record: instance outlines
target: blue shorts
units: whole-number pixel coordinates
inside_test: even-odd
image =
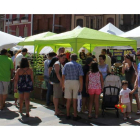
[[[26,93],[30,93],[30,91],[23,91],[25,92],[21,91],[23,92],[19,91],[17,92],[20,94],[22,94],[26,92]]]

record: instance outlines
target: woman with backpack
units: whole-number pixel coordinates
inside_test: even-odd
[[[26,111],[26,117],[29,117],[29,111],[30,93],[33,89],[33,72],[31,68],[29,68],[29,64],[27,58],[22,58],[20,65],[20,67],[17,71],[15,75],[14,88],[14,90],[15,94],[18,90],[19,94],[20,102],[20,106],[19,113],[23,114],[22,113],[23,102],[25,99]]]
[[[63,65],[62,65],[64,62],[66,58],[66,54],[62,53],[58,55],[58,61],[55,62],[53,66],[52,70],[50,74],[50,80],[52,85],[53,83],[53,101],[55,109],[55,115],[60,116],[60,115],[64,115],[58,108],[59,103],[59,99],[62,98],[62,92],[63,94],[62,87],[62,73]],[[55,75],[54,77],[52,76]]]

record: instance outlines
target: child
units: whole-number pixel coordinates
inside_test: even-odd
[[[88,118],[90,119],[92,118],[91,114],[93,105],[93,101],[95,105],[95,118],[98,118],[99,106],[99,97],[101,92],[103,88],[103,77],[101,73],[100,71],[99,73],[98,64],[99,63],[93,62],[91,65],[91,71],[87,73],[86,78],[86,92],[89,93],[89,113]]]
[[[129,114],[131,111],[131,106],[129,96],[129,94],[134,94],[132,93],[136,90],[134,89],[131,91],[128,87],[128,81],[123,80],[122,83],[122,88],[120,92],[120,96],[119,101],[122,106],[122,104],[127,106],[126,107],[126,108],[123,109],[124,119],[125,120],[127,120],[127,118],[131,119],[131,115],[130,117]]]

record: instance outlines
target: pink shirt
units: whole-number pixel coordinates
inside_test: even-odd
[[[101,84],[100,77],[100,73],[98,72],[94,73],[90,72],[89,75],[89,80],[88,89],[101,89]]]

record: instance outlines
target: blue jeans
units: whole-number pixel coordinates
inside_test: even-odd
[[[51,96],[53,93],[53,85],[49,83],[49,79],[45,76],[44,75],[44,79],[46,83],[47,88],[46,99],[46,104],[49,105],[50,104]]]
[[[53,85],[48,82],[48,87],[46,99],[47,103],[48,106],[50,104],[51,96],[53,93]]]

